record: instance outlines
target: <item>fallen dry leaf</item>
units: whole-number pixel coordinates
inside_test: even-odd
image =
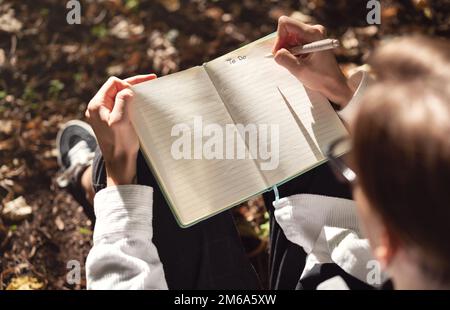
[[[120,39],[127,39],[131,37],[132,36],[136,36],[142,34],[144,31],[144,27],[145,26],[141,25],[132,24],[125,20],[120,20],[110,31],[110,33],[114,36]]]
[[[22,28],[22,22],[15,18],[15,15],[14,10],[11,9],[7,11],[7,12],[0,16],[0,30],[11,33],[19,32]]]
[[[11,120],[0,120],[0,133],[7,135],[10,135],[13,131],[15,126],[14,122]],[[1,55],[2,51],[0,48],[0,67],[1,65]]]
[[[389,20],[395,17],[397,17],[399,9],[395,6],[388,6],[382,10],[382,20]]]
[[[0,67],[4,65],[6,61],[6,55],[4,50],[2,49],[0,49]]]
[[[62,219],[60,218],[62,217],[57,216],[55,219],[55,224],[58,230],[63,231],[65,227],[65,225]]]
[[[6,203],[2,211],[2,215],[5,220],[14,222],[18,222],[23,220],[29,217],[32,213],[32,209],[27,203],[23,196],[21,196],[11,201]]]
[[[21,276],[19,277],[13,278],[8,285],[6,289],[7,290],[39,290],[44,288],[44,283],[40,282],[37,278],[30,276]]]
[[[169,12],[174,12],[180,9],[180,1],[178,0],[158,0],[158,2],[162,4]]]
[[[17,143],[17,139],[15,137],[11,137],[11,138],[1,141],[0,142],[0,151],[8,151],[12,150],[16,147]]]

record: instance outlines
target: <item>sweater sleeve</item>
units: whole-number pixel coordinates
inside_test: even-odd
[[[304,248],[307,254],[305,266],[302,277],[310,271],[315,264],[334,262],[349,274],[371,285],[380,285],[387,279],[387,275],[380,271],[379,280],[371,281],[368,264],[376,261],[371,252],[368,240],[362,236],[356,212],[356,206],[354,201],[345,199],[318,195],[300,194],[280,199],[280,201],[274,202],[276,222],[280,225],[288,240]]]
[[[351,200],[325,196],[308,194],[300,194],[281,199],[277,202],[274,202],[276,220],[280,225],[288,240],[303,247],[308,254],[312,251],[318,238],[324,226],[339,227],[344,227],[355,231],[359,231],[358,221],[355,210],[355,203]]]
[[[350,77],[349,82],[351,88],[354,92],[353,96],[349,103],[341,110],[337,112],[340,117],[345,123],[349,124],[355,116],[361,102],[363,96],[367,88],[372,84],[373,80],[370,76],[368,72],[364,71],[359,71]]]
[[[94,231],[94,244],[89,254],[86,262],[87,284],[88,289],[167,289],[167,284],[165,279],[163,267],[156,248],[152,241],[153,230],[152,225],[153,191],[152,187],[137,185],[123,185],[104,189],[97,193],[94,199],[94,208],[96,216],[96,223]]]

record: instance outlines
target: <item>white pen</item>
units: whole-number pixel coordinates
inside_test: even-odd
[[[288,51],[294,55],[294,56],[298,56],[302,54],[306,54],[316,52],[328,50],[336,48],[340,46],[340,44],[338,40],[334,39],[326,39],[318,41],[317,41],[300,46],[297,46],[289,48]],[[273,54],[269,54],[265,56],[268,57],[274,57],[274,55]]]

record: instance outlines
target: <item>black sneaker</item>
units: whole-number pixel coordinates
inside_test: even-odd
[[[92,222],[95,220],[92,204],[86,199],[86,194],[81,186],[81,177],[83,173],[92,163],[97,145],[95,135],[90,125],[82,121],[77,120],[73,120],[66,123],[58,133],[56,143],[58,154],[57,159],[62,171],[55,181],[59,187],[66,188],[83,208],[86,214]]]

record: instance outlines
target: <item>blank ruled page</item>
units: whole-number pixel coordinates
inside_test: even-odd
[[[179,137],[171,135],[172,127],[178,124],[185,124],[191,127],[192,140],[192,149],[194,145],[194,117],[202,117],[203,125],[212,124],[223,126],[234,124],[203,67],[196,67],[191,69],[134,86],[135,95],[131,113],[133,122],[141,142],[141,146],[168,198],[181,224],[187,226],[201,219],[216,213],[230,206],[263,190],[266,186],[255,162],[249,159],[245,160],[195,159],[193,149],[191,159],[180,159],[176,160],[171,152],[172,144]],[[197,136],[204,145],[207,139],[197,132]],[[223,136],[224,144],[229,143],[233,137]]]
[[[271,50],[274,40],[273,38],[263,39],[219,58],[207,64],[206,69],[235,123],[278,125],[280,134],[278,138],[271,141],[275,149],[279,144],[279,164],[277,169],[262,171],[268,185],[274,185],[307,170],[324,161],[324,149],[331,141],[348,133],[330,104],[321,94],[304,89],[302,84],[285,69],[277,64],[274,59],[265,57]],[[258,160],[260,168],[263,161],[258,154],[253,154]],[[276,150],[272,150],[272,156],[276,156]]]

